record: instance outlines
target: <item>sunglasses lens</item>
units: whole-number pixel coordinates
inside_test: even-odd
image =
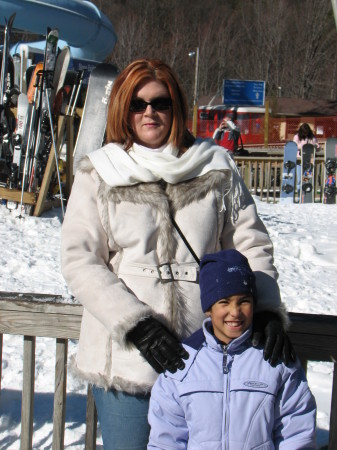
[[[146,110],[148,104],[144,101],[140,99],[133,99],[130,104],[130,108],[129,108],[131,112],[142,112]]]
[[[151,102],[147,102],[141,99],[134,99],[131,101],[129,110],[136,113],[143,112],[144,112],[149,104],[152,108],[157,111],[163,111],[167,110],[171,107],[172,103],[171,99],[167,97],[159,97],[155,99],[154,98]]]
[[[170,98],[156,98],[158,99],[154,99],[151,103],[152,107],[157,111],[164,111],[169,109],[172,104],[172,102]]]

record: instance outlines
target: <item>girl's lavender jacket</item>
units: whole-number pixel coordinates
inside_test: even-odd
[[[159,376],[152,390],[149,413],[149,421],[151,428],[148,449],[234,450],[309,449],[316,449],[315,432],[316,404],[313,396],[310,391],[303,371],[298,361],[289,368],[280,361],[275,368],[263,359],[263,349],[252,347],[250,339],[251,330],[247,330],[242,336],[232,341],[226,346],[220,345],[209,331],[211,324],[210,319],[206,319],[202,328],[186,340],[184,345],[190,355],[185,368],[173,374],[167,372]]]

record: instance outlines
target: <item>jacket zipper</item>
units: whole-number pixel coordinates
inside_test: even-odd
[[[228,353],[227,346],[225,345],[223,345],[223,373],[226,374],[228,373],[227,360]]]
[[[228,374],[229,370],[227,365],[228,349],[226,345],[223,345],[223,375],[224,373],[226,379],[225,386],[225,402],[224,407],[225,405],[224,416],[224,430],[225,434],[224,445],[224,450],[228,449],[228,416],[227,411],[229,392],[229,378]]]

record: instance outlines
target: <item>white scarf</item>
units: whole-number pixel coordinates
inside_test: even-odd
[[[237,169],[232,159],[225,150],[218,146],[211,140],[196,139],[195,144],[178,158],[178,149],[169,144],[155,151],[148,149],[135,143],[127,153],[120,144],[111,143],[96,151],[89,153],[88,156],[96,170],[105,182],[112,187],[133,185],[143,182],[155,182],[162,179],[171,184],[176,184],[180,182],[202,176],[212,170],[229,170],[233,173],[237,173]]]

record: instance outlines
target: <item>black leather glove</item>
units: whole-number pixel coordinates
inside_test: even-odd
[[[253,319],[253,330],[252,343],[254,347],[260,344],[264,345],[264,351],[263,355],[265,360],[269,362],[273,367],[277,365],[277,361],[280,357],[287,366],[290,362],[294,362],[296,358],[296,354],[288,336],[284,329],[281,319],[276,313],[265,311],[261,312],[255,313]]]
[[[185,366],[183,359],[187,359],[189,355],[175,336],[163,325],[158,321],[152,317],[145,318],[147,319],[142,320],[127,334],[127,338],[134,344],[157,373],[161,373],[168,369],[171,373],[175,373],[179,369],[183,369]]]

